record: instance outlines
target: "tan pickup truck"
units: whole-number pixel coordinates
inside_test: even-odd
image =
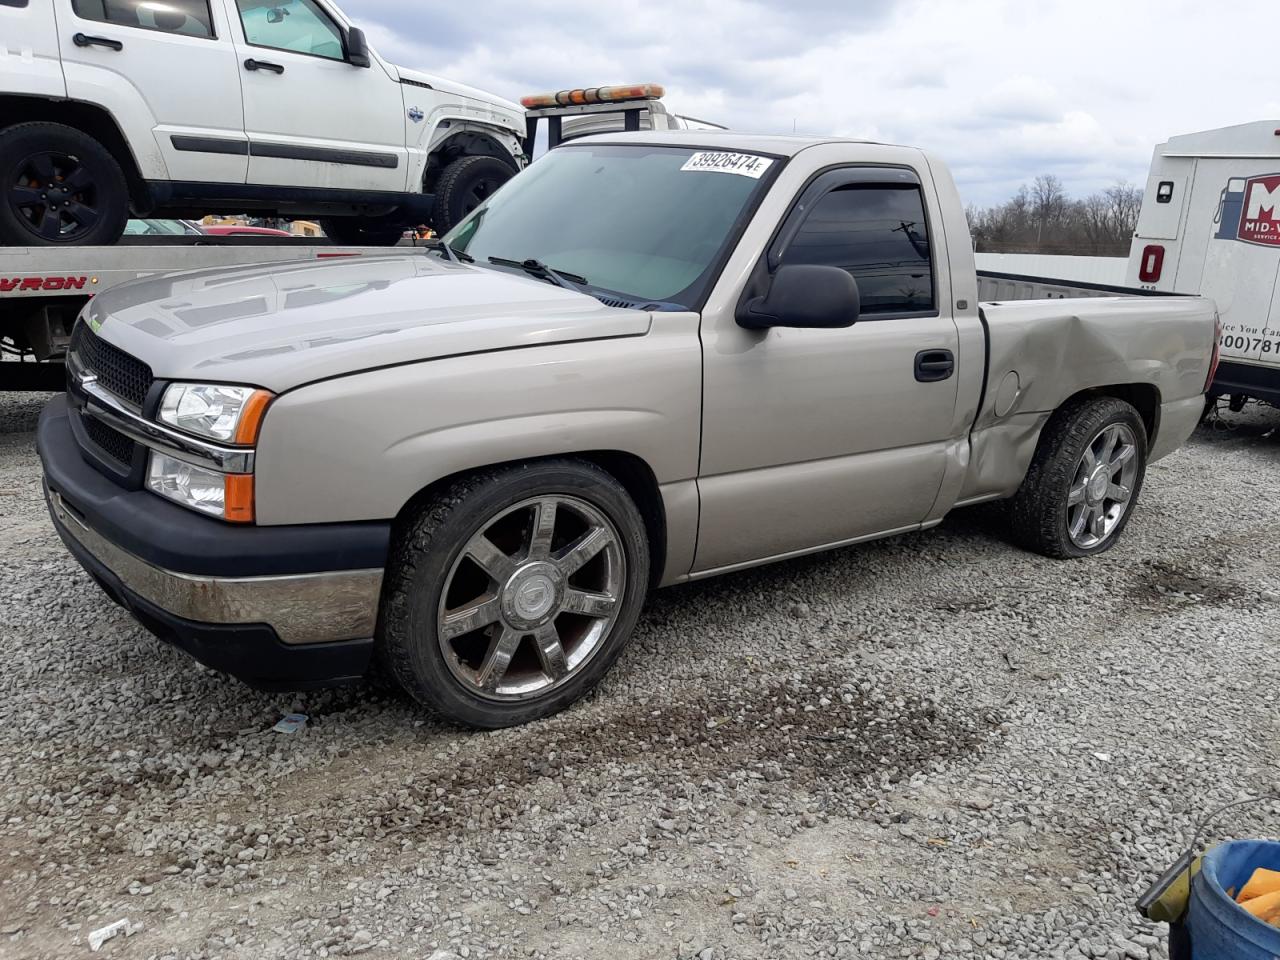
[[[486,728],[521,723],[562,709],[591,689],[624,649],[650,588],[937,525],[954,506],[1010,498],[1014,541],[1054,557],[1082,558],[1113,546],[1133,513],[1147,464],[1183,444],[1198,422],[1216,354],[1214,303],[1195,297],[1115,297],[980,303],[971,243],[957,190],[943,163],[918,149],[838,140],[756,137],[695,131],[609,134],[557,147],[478,208],[431,253],[202,271],[125,284],[92,300],[74,329],[66,396],[49,404],[38,429],[52,518],[68,547],[104,588],[156,634],[211,665],[264,688],[296,688],[360,678],[377,658],[415,698],[453,719]]]

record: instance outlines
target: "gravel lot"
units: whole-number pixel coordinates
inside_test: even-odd
[[[1131,900],[1176,855],[1178,840],[1200,811],[1249,792],[1280,789],[1276,710],[1280,523],[1280,412],[1258,407],[1201,430],[1190,447],[1150,470],[1142,505],[1122,544],[1099,560],[1061,564],[1016,551],[1004,542],[999,507],[962,511],[937,530],[666,591],[652,601],[633,647],[594,697],[559,717],[519,730],[477,735],[423,720],[406,700],[366,687],[292,697],[256,694],[162,647],[105,598],[62,550],[43,509],[32,436],[41,396],[0,397],[0,617],[0,958],[88,956],[88,932],[126,916],[143,928],[102,948],[109,957],[598,957],[614,960],[827,957],[1165,957],[1163,931],[1136,918]],[[1276,833],[1276,809],[1235,820],[1237,832]],[[300,734],[275,734],[270,727],[292,709],[312,718]]]

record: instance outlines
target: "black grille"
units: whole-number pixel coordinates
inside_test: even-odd
[[[74,328],[70,347],[80,361],[81,366],[97,376],[98,383],[106,390],[137,407],[142,407],[154,378],[148,365],[103,340],[95,334],[82,322],[78,322]]]
[[[87,415],[80,418],[89,439],[109,457],[126,467],[131,467],[134,450],[134,441],[93,417]]]

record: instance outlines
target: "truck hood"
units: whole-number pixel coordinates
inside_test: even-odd
[[[90,301],[84,319],[102,338],[149,364],[156,378],[254,385],[279,393],[310,382],[375,368],[457,355],[585,340],[645,335],[650,327],[650,314],[640,310],[607,307],[591,296],[516,274],[444,261],[432,255],[418,253],[215,269],[143,279],[111,289]]]
[[[525,132],[525,110],[518,104],[474,87],[456,82],[443,77],[395,65],[391,65],[398,75],[399,81],[425,85],[439,92],[480,102],[506,117],[513,129],[521,135]]]

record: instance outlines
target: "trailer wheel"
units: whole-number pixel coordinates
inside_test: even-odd
[[[338,244],[349,246],[393,246],[399,243],[408,225],[403,217],[394,216],[379,218],[348,217],[342,218],[325,218],[318,221],[326,236]]]
[[[629,494],[614,478],[596,465],[576,460],[556,460],[475,473],[450,485],[408,517],[392,548],[384,591],[378,639],[379,657],[403,688],[424,706],[462,724],[489,729],[525,723],[562,710],[589,692],[618,658],[630,638],[647,591],[650,557],[644,522]]]
[[[447,233],[516,174],[516,170],[509,164],[497,158],[488,156],[467,156],[456,160],[444,169],[436,183],[433,228],[439,236]]]
[[[1143,420],[1134,406],[1113,397],[1079,399],[1060,408],[1045,426],[1028,472],[1012,503],[1013,539],[1028,549],[1056,558],[1080,558],[1103,552],[1115,545],[1129,520],[1140,493],[1145,473],[1148,440]]]
[[[0,244],[34,246],[112,244],[123,234],[129,215],[128,187],[123,171],[111,153],[96,140],[71,127],[58,123],[35,122],[18,124],[0,131]]]

